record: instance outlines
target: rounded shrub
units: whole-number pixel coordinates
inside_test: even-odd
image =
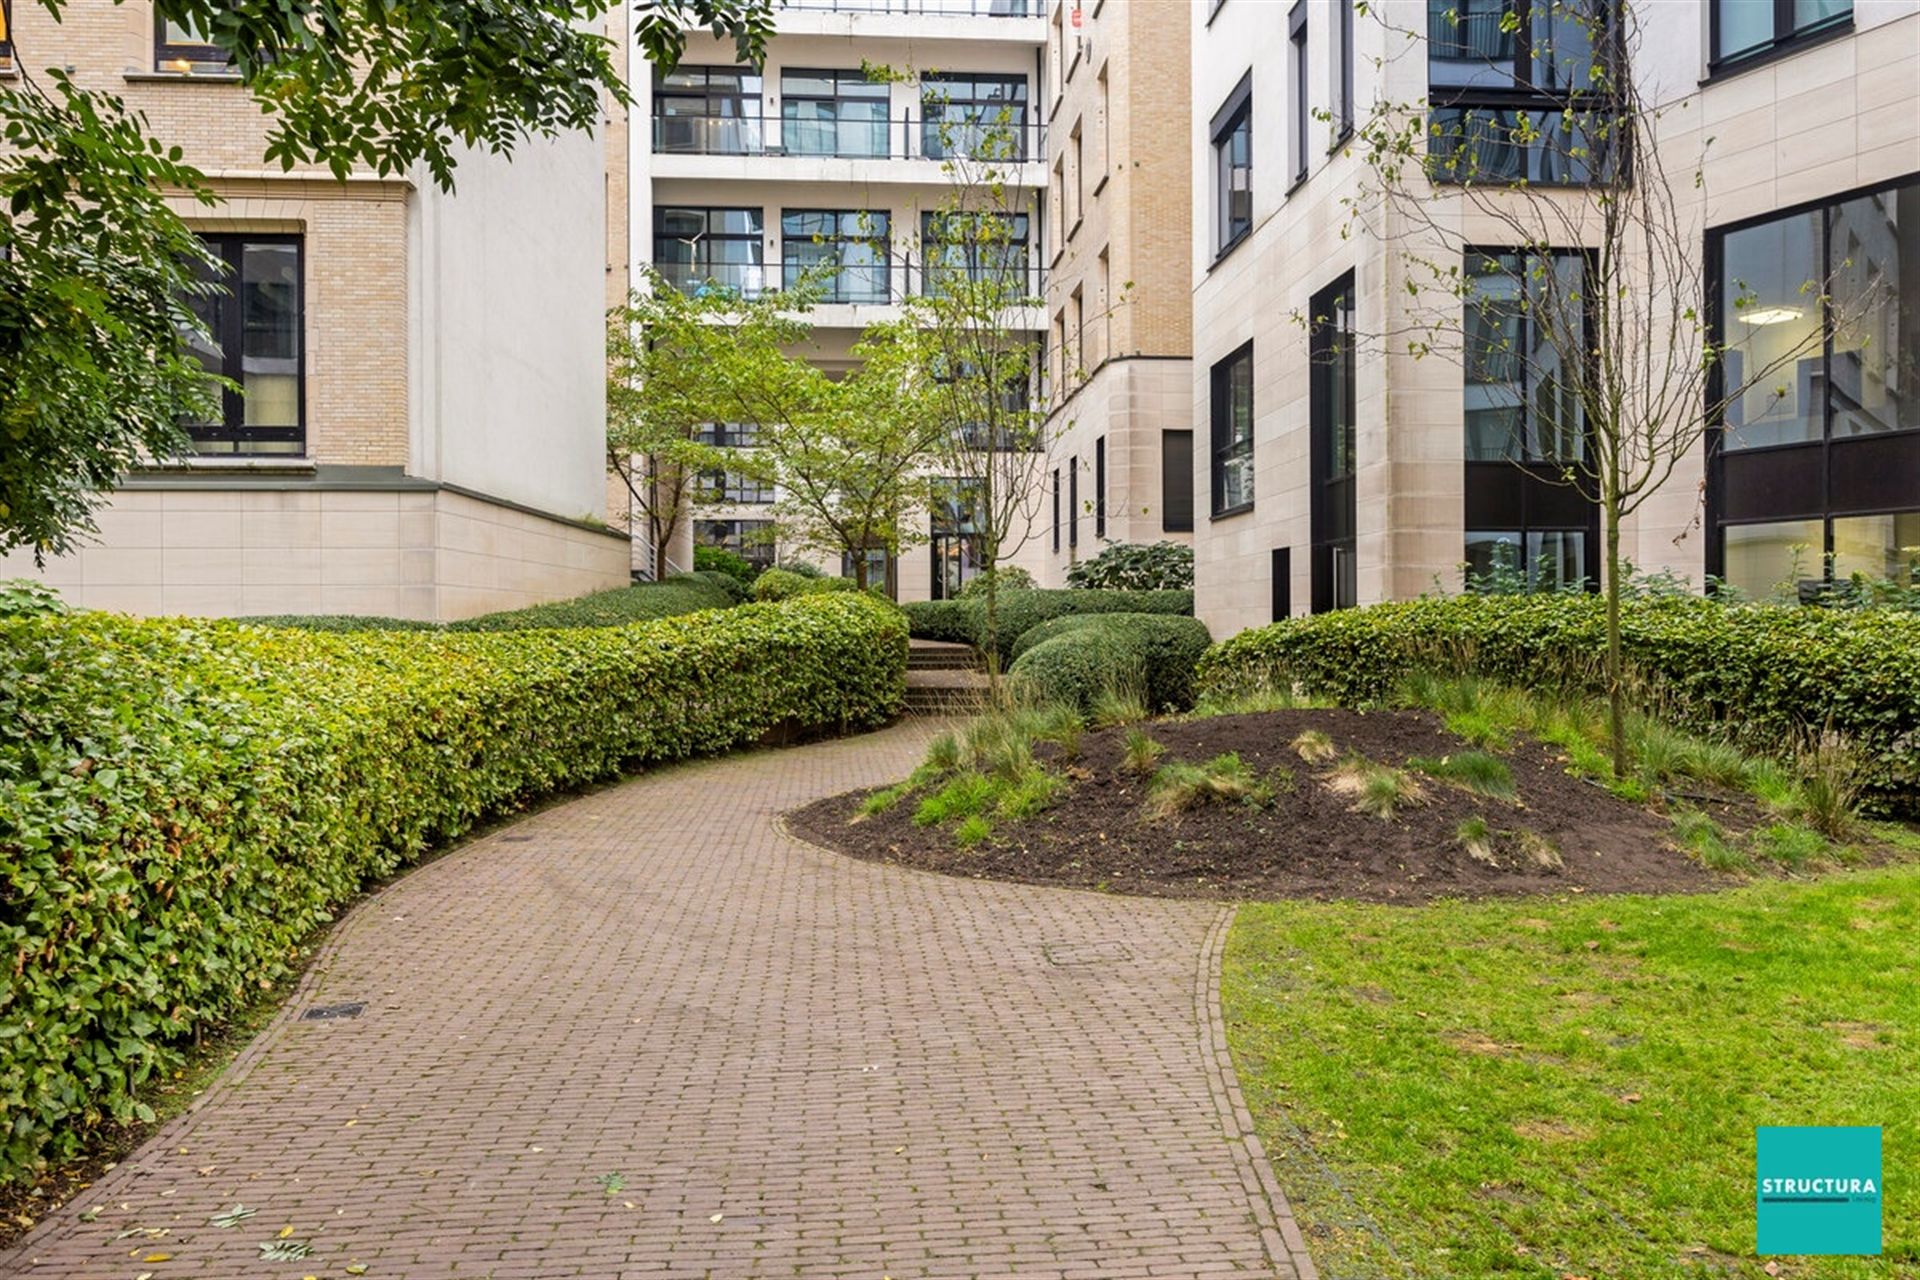
[[[732,603],[743,603],[750,597],[751,589],[747,582],[723,570],[711,569],[697,569],[689,573],[668,578],[668,582],[688,582],[717,588],[726,593]]]
[[[1145,700],[1147,680],[1145,653],[1139,634],[1112,627],[1074,629],[1030,648],[1013,663],[1008,680],[1022,698],[1033,702],[1057,704],[1088,712],[1104,694],[1127,694]]]
[[[1194,558],[1191,546],[1163,540],[1155,543],[1111,543],[1093,558],[1075,563],[1067,573],[1068,586],[1076,588],[1126,590],[1192,589],[1194,583]]]
[[[723,574],[737,582],[743,589],[750,587],[758,573],[753,564],[744,557],[723,547],[707,545],[696,545],[694,549],[695,573],[708,572]]]
[[[802,594],[859,590],[858,583],[851,579],[824,576],[816,573],[809,577],[783,568],[765,570],[755,581],[753,588],[754,599],[763,602],[785,600]]]
[[[929,640],[973,644],[976,638],[974,612],[967,600],[948,599],[908,602],[902,605],[913,637]]]
[[[1134,612],[1191,616],[1194,601],[1191,591],[1145,591],[1139,592],[1069,589],[1004,592],[997,601],[997,643],[1003,665],[1011,660],[1014,645],[1026,631],[1053,618],[1075,614]],[[984,600],[968,601],[975,611],[975,645],[985,647]]]
[[[1036,589],[1037,584],[1030,571],[1016,565],[1009,565],[978,574],[963,585],[956,598],[963,600],[984,597],[990,582],[1001,592]]]
[[[490,634],[378,632],[331,634],[220,621],[134,619],[98,611],[0,620],[0,950],[12,959],[0,991],[0,1180],[24,1175],[43,1157],[68,1155],[99,1124],[138,1116],[137,1087],[181,1062],[181,1046],[232,1015],[291,964],[303,939],[366,884],[492,817],[635,767],[754,743],[778,727],[821,733],[876,726],[896,715],[903,698],[908,637],[900,611],[862,595],[833,594],[611,627]]]
[[[1013,671],[1020,671],[1022,658],[1029,652],[1056,639],[1097,634],[1125,638],[1129,655],[1136,655],[1140,664],[1137,681],[1131,667],[1126,674],[1127,682],[1138,686],[1135,690],[1151,710],[1189,710],[1194,704],[1196,666],[1213,641],[1204,623],[1191,617],[1137,613],[1068,615],[1056,618],[1027,630],[1015,644]]]

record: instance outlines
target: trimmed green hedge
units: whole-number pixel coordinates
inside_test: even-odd
[[[1758,605],[1729,606],[1701,598],[1629,600],[1623,604],[1622,637],[1630,689],[1635,703],[1680,725],[1721,730],[1756,748],[1778,751],[1831,728],[1851,739],[1866,759],[1867,785],[1881,802],[1910,812],[1920,808],[1920,616],[1890,611],[1843,611]],[[1418,669],[1481,675],[1526,686],[1604,692],[1604,600],[1583,594],[1514,597],[1472,596],[1425,599],[1297,618],[1239,634],[1210,651],[1199,667],[1202,693],[1224,695],[1289,682],[1352,703],[1380,702],[1406,672]]]
[[[1192,615],[1194,594],[1189,590],[1113,591],[1083,589],[1040,589],[997,592],[997,640],[1003,666],[1011,660],[1016,642],[1026,631],[1052,618],[1078,614],[1132,613]],[[914,637],[962,642],[984,648],[986,602],[983,596],[959,600],[920,603],[905,605]]]
[[[781,725],[815,732],[874,727],[896,714],[903,700],[908,633],[897,609],[864,596],[831,594],[612,628],[484,634],[327,634],[216,621],[138,620],[96,611],[0,620],[0,1038],[0,1178],[21,1176],[42,1156],[73,1152],[91,1125],[137,1114],[135,1088],[180,1061],[179,1046],[235,1011],[296,958],[297,944],[367,883],[490,817],[638,766],[751,744]]]
[[[677,575],[658,583],[641,583],[575,598],[478,616],[449,623],[365,615],[289,615],[250,617],[236,620],[257,625],[330,632],[356,632],[396,630],[497,631],[550,628],[614,626],[728,606],[745,599],[746,589],[724,574],[702,571]]]
[[[1069,615],[1058,617],[1027,630],[1016,643],[1010,674],[1022,680],[1041,698],[1086,707],[1102,686],[1126,686],[1137,690],[1153,711],[1190,709],[1194,705],[1196,664],[1213,642],[1205,624],[1195,618],[1143,613]],[[1082,671],[1089,664],[1108,666],[1106,671]],[[1049,652],[1031,661],[1027,655],[1043,648]]]
[[[848,578],[829,577],[819,574],[805,575],[786,568],[772,568],[761,573],[753,584],[753,599],[760,601],[777,601],[791,598],[798,595],[814,593],[855,591],[859,589],[856,581]]]

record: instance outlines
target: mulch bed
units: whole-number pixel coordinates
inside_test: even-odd
[[[1471,749],[1426,712],[1314,709],[1152,723],[1146,730],[1167,749],[1162,761],[1203,762],[1222,752],[1235,752],[1259,774],[1284,765],[1295,781],[1266,809],[1221,801],[1155,820],[1142,813],[1147,782],[1121,769],[1124,729],[1089,732],[1073,762],[1055,761],[1074,780],[1044,813],[1022,822],[995,821],[993,835],[972,850],[958,849],[949,829],[912,824],[918,794],[873,817],[856,818],[865,791],[819,801],[788,815],[796,835],[855,857],[966,877],[1073,886],[1156,896],[1215,898],[1342,898],[1409,903],[1445,896],[1700,891],[1726,886],[1736,878],[1708,871],[1671,845],[1668,819],[1570,774],[1554,748],[1523,740],[1501,755],[1513,774],[1518,803],[1479,796],[1438,778],[1423,778],[1426,802],[1405,807],[1391,820],[1354,811],[1352,798],[1326,785],[1332,764],[1306,764],[1290,745],[1305,729],[1321,730],[1340,752],[1399,767],[1413,756],[1440,757]],[[1732,832],[1751,828],[1761,819],[1751,799],[1732,794],[1688,797]],[[1496,833],[1494,866],[1468,855],[1455,834],[1461,822],[1477,814]],[[1542,867],[1521,852],[1518,831],[1544,837],[1560,850],[1562,867]]]

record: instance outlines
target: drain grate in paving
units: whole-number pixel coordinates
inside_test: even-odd
[[[1057,966],[1072,966],[1124,962],[1133,958],[1125,945],[1117,941],[1044,943],[1042,949],[1048,961]]]
[[[336,1020],[357,1018],[365,1011],[365,1002],[344,1002],[336,1004],[309,1007],[301,1016],[301,1020]]]
[[[530,842],[535,838],[530,835],[505,835],[501,837],[501,841],[513,843]]]

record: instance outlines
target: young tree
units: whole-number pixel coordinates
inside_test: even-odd
[[[1472,67],[1476,82],[1511,84],[1522,73],[1553,98],[1552,111],[1501,111],[1425,101],[1377,103],[1354,140],[1366,178],[1350,203],[1348,234],[1373,238],[1391,251],[1389,305],[1405,308],[1363,341],[1456,362],[1505,412],[1504,455],[1577,490],[1598,508],[1604,548],[1606,671],[1614,768],[1626,773],[1620,621],[1622,524],[1696,452],[1727,406],[1751,397],[1787,394],[1773,383],[1820,339],[1774,348],[1761,359],[1715,331],[1706,304],[1704,155],[1676,182],[1661,135],[1663,110],[1636,74],[1640,41],[1632,5],[1583,0],[1534,0],[1526,31],[1512,8],[1495,13],[1432,10],[1430,31],[1387,30],[1388,46]],[[1809,279],[1802,288],[1809,307],[1836,308],[1826,279]],[[1727,329],[1753,296],[1732,281]],[[1392,57],[1375,63],[1385,81]]]
[[[15,25],[10,33],[22,74],[0,88],[0,369],[0,552],[27,545],[39,556],[66,551],[93,526],[91,511],[129,466],[182,449],[177,419],[204,404],[214,385],[178,348],[179,333],[206,337],[184,300],[217,285],[216,266],[162,196],[169,191],[212,204],[205,177],[112,93],[79,87],[63,72],[32,75],[36,53]],[[322,164],[342,178],[358,165],[389,175],[422,166],[442,188],[451,188],[460,147],[508,154],[526,138],[595,127],[605,99],[630,100],[598,27],[617,0],[417,0],[154,0],[158,17],[187,25],[224,52],[271,121],[264,159],[281,165]],[[648,56],[670,64],[680,56],[687,21],[734,36],[741,58],[759,61],[772,28],[772,0],[646,0],[635,33]],[[45,14],[59,20],[69,0],[36,0]]]

